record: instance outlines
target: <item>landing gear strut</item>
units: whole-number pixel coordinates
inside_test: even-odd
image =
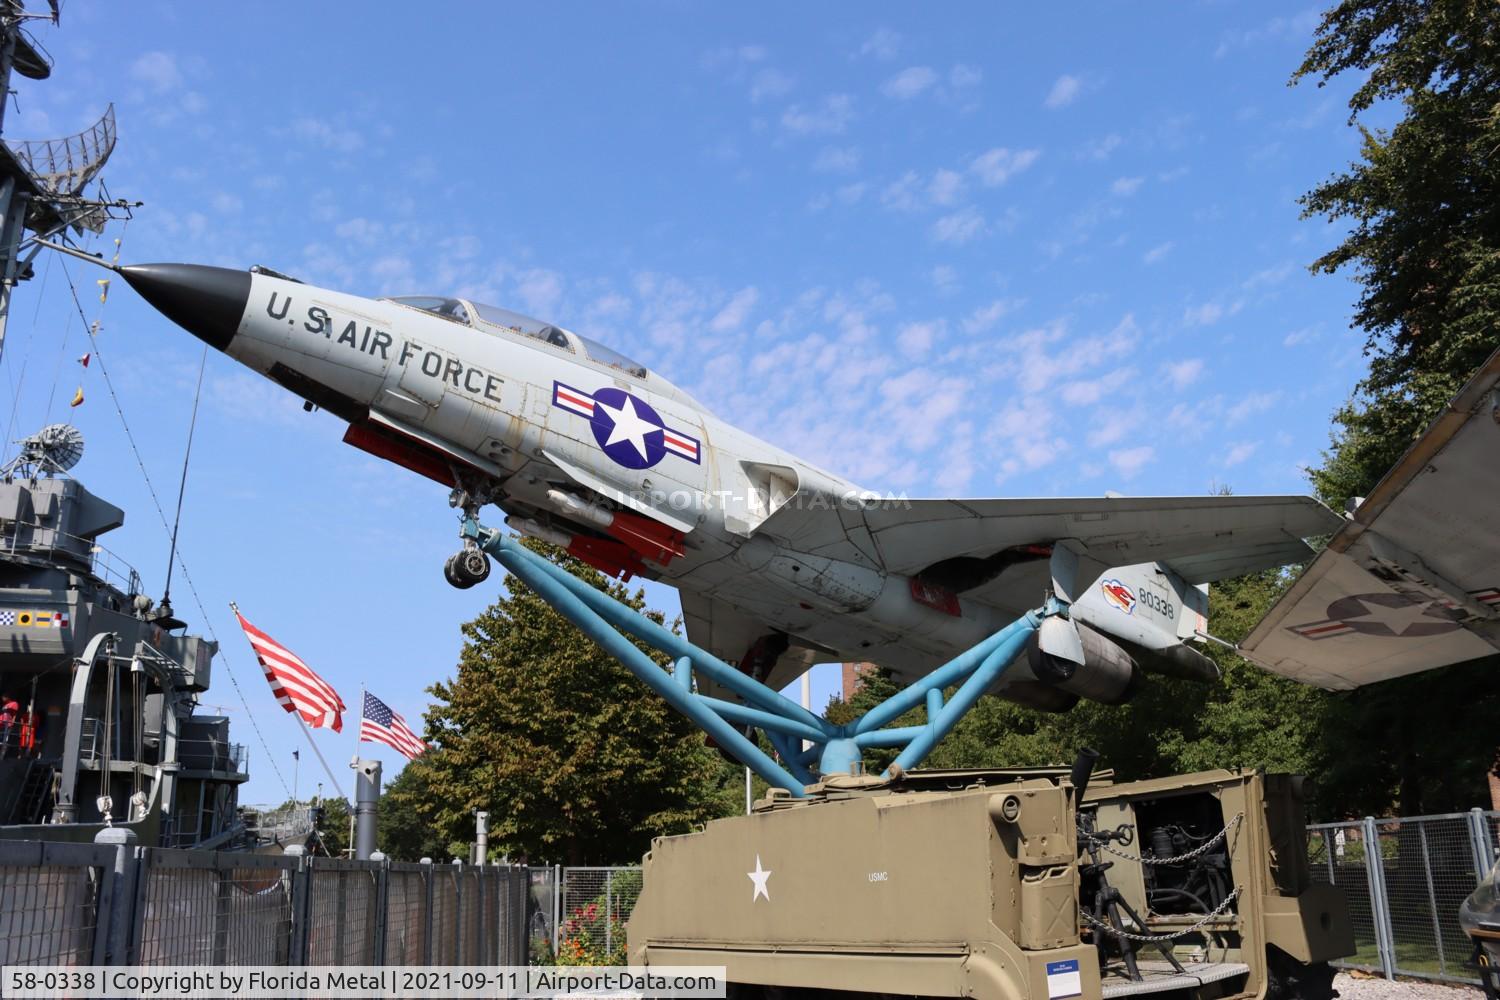
[[[468,589],[484,581],[491,572],[491,563],[489,557],[472,538],[465,538],[463,550],[449,557],[444,564],[444,575],[449,584],[459,589]],[[455,468],[454,477],[456,484],[449,497],[450,506],[459,509],[464,520],[476,520],[483,505],[495,500],[495,489],[491,485],[472,482]]]

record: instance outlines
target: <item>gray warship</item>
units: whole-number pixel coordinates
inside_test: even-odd
[[[249,776],[246,750],[231,739],[227,717],[195,711],[211,680],[216,643],[189,633],[167,604],[157,605],[146,595],[140,576],[106,549],[99,539],[124,523],[124,512],[68,475],[84,450],[81,434],[69,424],[54,424],[20,442],[20,455],[0,470],[0,839],[90,841],[105,824],[132,828],[142,845],[220,849],[255,846],[254,818],[241,815],[237,792]]]

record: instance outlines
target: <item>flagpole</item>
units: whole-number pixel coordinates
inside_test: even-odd
[[[329,778],[333,786],[340,796],[352,806],[352,802],[343,790],[330,767],[313,740],[310,731],[302,717],[300,712],[294,710],[293,715],[297,720],[309,744]]]

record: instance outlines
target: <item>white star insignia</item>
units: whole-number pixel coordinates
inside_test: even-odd
[[[763,896],[770,902],[767,882],[773,871],[763,870],[761,860],[757,853],[755,871],[747,873],[747,877],[754,883],[752,898],[752,903],[757,899]]]
[[[646,435],[663,430],[662,428],[642,418],[633,397],[627,396],[623,406],[616,408],[600,401],[596,404],[603,408],[611,417],[613,424],[605,448],[627,440],[643,459],[648,458],[645,440]]]

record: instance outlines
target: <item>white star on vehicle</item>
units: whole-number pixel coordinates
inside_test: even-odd
[[[611,417],[613,424],[609,437],[605,444],[605,448],[627,440],[643,459],[649,458],[644,437],[649,433],[660,432],[662,428],[641,417],[634,397],[627,396],[625,404],[618,408],[613,407],[601,401],[596,404],[603,408]]]
[[[773,871],[763,870],[761,860],[757,853],[754,871],[746,874],[754,884],[754,888],[752,896],[752,903],[763,895],[769,903],[770,899],[767,882]]]

